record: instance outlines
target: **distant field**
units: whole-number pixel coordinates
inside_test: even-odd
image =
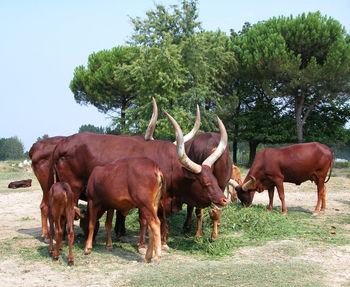
[[[91,255],[87,256],[83,255],[84,241],[77,221],[75,228],[77,242],[74,247],[75,267],[67,267],[68,248],[64,246],[60,260],[54,263],[48,256],[47,251],[48,246],[42,242],[39,205],[43,194],[32,172],[15,167],[11,167],[11,163],[0,162],[0,262],[0,281],[7,286],[60,286],[64,285],[93,286],[195,286],[350,286],[349,264],[350,260],[350,168],[334,169],[332,178],[327,185],[327,212],[313,218],[312,213],[316,203],[316,187],[311,181],[298,186],[290,184],[285,185],[288,216],[282,216],[279,198],[275,196],[275,209],[269,213],[264,209],[268,201],[267,192],[256,195],[252,208],[244,208],[238,203],[233,203],[223,209],[223,215],[219,232],[219,240],[210,242],[211,223],[207,211],[205,211],[204,234],[202,238],[195,238],[195,225],[189,234],[182,234],[182,227],[186,215],[185,209],[168,219],[170,234],[169,241],[170,251],[163,254],[160,264],[144,264],[141,255],[137,254],[138,218],[136,209],[127,218],[127,229],[128,237],[122,242],[117,242],[114,237],[113,251],[106,251],[104,247],[106,235],[102,222],[98,236]],[[31,188],[13,190],[6,187],[10,181],[33,178],[33,184]],[[247,173],[247,169],[241,168],[243,176]]]

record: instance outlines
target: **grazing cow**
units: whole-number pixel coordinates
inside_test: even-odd
[[[48,234],[48,196],[50,187],[49,182],[52,154],[57,144],[66,137],[60,136],[55,136],[57,137],[46,138],[35,143],[34,143],[29,152],[30,157],[32,162],[32,167],[33,171],[39,182],[43,192],[42,200],[40,205],[41,213],[42,232],[42,236],[47,243],[49,239]]]
[[[113,210],[117,209],[126,216],[131,209],[136,207],[139,208],[140,220],[147,222],[149,233],[149,243],[145,258],[145,262],[150,262],[153,254],[153,249],[155,249],[155,256],[154,261],[159,262],[161,254],[160,222],[157,214],[159,202],[161,197],[165,192],[166,185],[164,177],[158,165],[153,161],[144,157],[139,158],[132,158],[119,160],[104,166],[96,166],[90,176],[87,186],[86,194],[88,199],[89,215],[89,235],[86,241],[85,254],[91,254],[93,234],[98,212],[107,211],[106,227],[107,235],[106,249],[112,249],[111,231],[113,214]]]
[[[205,133],[202,133],[186,143],[185,148],[189,158],[198,164],[202,164],[207,157],[216,149],[220,141],[220,134],[216,133],[209,132]],[[213,164],[213,173],[217,180],[220,188],[224,191],[227,185],[231,175],[232,162],[229,155],[228,145],[225,150],[218,160]],[[218,235],[217,229],[221,216],[221,209],[213,208],[209,213],[213,223],[211,238],[213,240],[217,239]],[[197,228],[196,236],[201,236],[202,234],[203,210],[200,208],[196,208]],[[192,223],[192,215],[194,207],[189,205],[187,207],[187,217],[183,229],[185,232],[189,231]],[[198,185],[194,184],[191,188],[202,188]]]
[[[324,211],[326,207],[325,192],[325,187],[324,183],[328,182],[332,172],[333,162],[333,156],[331,150],[326,146],[316,142],[292,145],[280,148],[270,148],[262,150],[258,152],[250,169],[244,181],[243,185],[236,185],[238,197],[245,206],[250,206],[256,191],[261,192],[267,189],[269,194],[269,202],[268,211],[272,210],[273,206],[274,187],[276,186],[282,205],[282,210],[283,214],[287,214],[287,209],[285,204],[283,182],[287,182],[294,183],[298,185],[308,180],[314,181],[317,186],[318,196],[317,204],[315,208],[314,215],[318,215],[320,211]],[[330,170],[328,178],[325,182],[328,171]]]
[[[174,126],[177,137],[177,147],[172,143],[158,140],[146,141],[139,140],[134,137],[120,137],[108,135],[103,135],[87,133],[81,133],[68,137],[60,142],[55,149],[53,156],[53,162],[58,180],[69,182],[74,194],[75,205],[80,197],[84,195],[84,191],[89,177],[93,169],[97,166],[109,163],[113,160],[136,157],[147,157],[153,160],[158,164],[166,179],[167,186],[167,190],[164,202],[167,215],[173,214],[181,209],[183,203],[203,208],[212,204],[219,208],[229,203],[218,184],[217,180],[213,174],[211,167],[226,149],[227,141],[227,135],[225,127],[219,119],[219,123],[221,138],[218,148],[200,165],[193,162],[186,156],[182,132],[179,126],[171,116],[167,115]],[[164,247],[167,231],[166,222],[162,221],[162,242]],[[201,185],[201,188],[192,189],[193,184]],[[140,238],[140,246],[145,241]]]
[[[62,246],[62,242],[63,232],[67,223],[67,228],[69,248],[68,263],[69,266],[74,265],[74,258],[72,250],[72,247],[74,239],[74,232],[73,228],[75,212],[74,206],[73,195],[70,187],[67,183],[61,182],[57,182],[50,188],[49,193],[49,206],[48,204],[49,214],[48,212],[50,227],[49,238],[50,240],[49,249],[49,255],[53,257],[54,260],[58,260],[59,256],[59,250]],[[55,251],[53,251],[53,239],[55,230],[56,232],[56,244]]]
[[[9,182],[8,188],[14,189],[24,187],[24,188],[29,187],[31,187],[32,179],[28,179],[26,180],[15,181],[10,183]]]

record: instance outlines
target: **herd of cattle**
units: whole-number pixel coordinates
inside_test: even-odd
[[[257,154],[252,166],[243,182],[238,168],[233,165],[229,155],[228,140],[226,129],[218,117],[219,133],[206,132],[196,136],[200,123],[200,115],[198,106],[195,125],[191,132],[184,136],[180,127],[172,116],[165,112],[175,131],[176,139],[175,143],[152,139],[158,115],[157,105],[153,98],[153,114],[145,136],[107,135],[88,133],[80,133],[65,137],[61,136],[43,139],[35,143],[29,151],[33,170],[43,190],[43,196],[41,204],[42,235],[45,241],[49,241],[49,255],[58,260],[64,230],[67,225],[69,248],[68,265],[74,264],[72,245],[74,240],[73,219],[80,219],[80,226],[84,231],[86,242],[84,253],[91,254],[93,239],[99,228],[99,219],[107,210],[106,228],[107,236],[106,249],[112,249],[111,231],[114,209],[118,212],[114,231],[120,236],[125,235],[125,217],[131,209],[137,207],[139,211],[140,230],[138,248],[139,252],[145,255],[145,262],[150,262],[154,252],[153,262],[159,262],[162,250],[167,250],[168,228],[166,218],[182,209],[182,204],[187,204],[187,217],[183,227],[185,231],[190,229],[193,211],[196,207],[197,227],[196,236],[202,236],[203,208],[211,207],[210,216],[213,222],[211,239],[215,240],[218,236],[217,230],[221,216],[221,208],[238,197],[244,206],[250,206],[256,191],[268,190],[270,200],[268,210],[272,209],[274,190],[275,185],[282,204],[283,215],[287,213],[284,197],[283,181],[298,184],[308,180],[314,181],[317,185],[318,199],[314,215],[325,209],[325,185],[331,175],[333,164],[333,156],[329,148],[319,143],[307,143],[272,149],[264,149]],[[79,199],[87,201],[87,210],[79,210],[78,205]],[[55,232],[56,238],[56,247],[53,253],[53,238]],[[146,247],[146,232],[147,226],[149,237],[148,247]],[[51,225],[48,233],[48,220]]]

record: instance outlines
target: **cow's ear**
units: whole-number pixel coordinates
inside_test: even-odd
[[[196,179],[196,174],[191,171],[185,167],[183,166],[182,168],[186,178],[188,178],[194,180]]]

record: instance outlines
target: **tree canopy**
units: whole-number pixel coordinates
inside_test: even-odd
[[[238,141],[248,141],[251,149],[251,161],[259,143],[279,143],[314,140],[339,142],[348,134],[344,126],[350,118],[348,110],[350,70],[350,37],[339,22],[318,12],[286,17],[276,17],[255,24],[245,23],[240,32],[231,31],[230,37],[220,31],[205,31],[198,20],[197,0],[183,0],[180,5],[163,6],[158,4],[143,17],[130,18],[135,30],[125,45],[93,53],[89,56],[87,66],[77,66],[70,87],[77,103],[94,105],[102,112],[110,114],[113,118],[113,124],[105,131],[117,134],[124,133],[144,133],[152,113],[152,96],[156,99],[159,108],[172,114],[186,133],[192,128],[197,103],[201,108],[202,131],[217,131],[216,114],[224,120],[230,138],[234,144],[234,161]],[[174,138],[173,130],[164,116],[160,112],[155,133],[156,138]]]

